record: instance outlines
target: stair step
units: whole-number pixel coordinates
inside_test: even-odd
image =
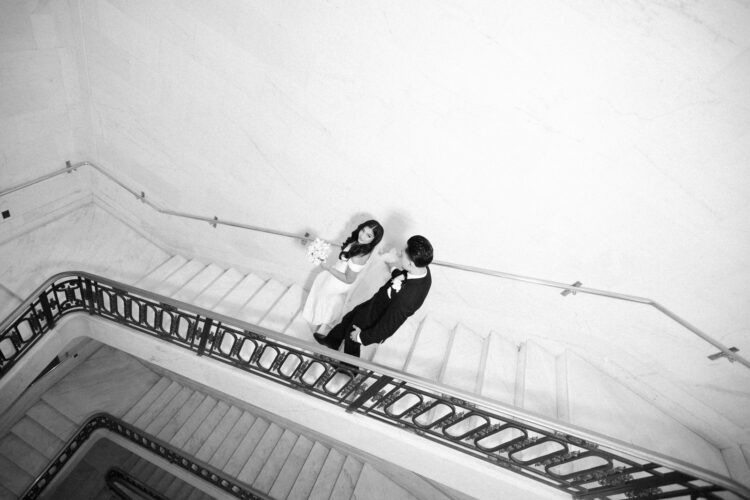
[[[19,437],[12,433],[9,433],[0,440],[0,453],[9,460],[17,465],[30,475],[35,476],[44,469],[48,462],[47,458]]]
[[[135,421],[134,426],[140,429],[146,429],[151,422],[155,419],[170,402],[180,391],[182,387],[179,383],[172,381],[170,384],[158,398],[154,400]]]
[[[618,381],[610,377],[579,356],[569,353],[566,357],[568,364],[567,368],[570,420],[573,424],[651,449],[658,452],[725,475],[730,475],[721,453],[718,449]]]
[[[177,411],[158,432],[157,437],[165,441],[169,442],[197,409],[207,397],[203,394],[194,390],[185,403],[180,406]]]
[[[264,285],[265,281],[253,274],[247,274],[214,308],[215,312],[231,317],[238,317],[239,310],[255,295],[260,288]]]
[[[258,324],[271,308],[284,293],[288,288],[275,280],[269,279],[264,285],[247,303],[238,313],[238,319],[253,324]]]
[[[206,267],[206,265],[196,260],[190,260],[154,287],[153,292],[165,296],[171,296],[181,288],[202,270]]]
[[[365,462],[353,492],[352,498],[359,500],[378,500],[384,498],[391,500],[420,500],[415,496],[392,480]],[[436,498],[448,498],[444,496]]]
[[[528,410],[539,413],[552,418],[557,418],[557,395],[556,362],[555,356],[533,341],[527,341],[525,351],[526,359],[524,379],[523,407]]]
[[[162,377],[129,409],[123,417],[123,420],[128,423],[134,423],[138,418],[164,391],[171,384],[171,380],[165,377]]]
[[[156,288],[158,284],[165,280],[178,269],[185,265],[187,261],[182,255],[174,255],[152,272],[138,280],[135,284],[136,287],[146,290],[152,290]]]
[[[16,435],[30,445],[48,459],[51,459],[57,452],[63,446],[64,442],[58,438],[43,426],[32,419],[28,417],[24,417],[12,427],[11,432]]]
[[[154,487],[155,490],[163,494],[167,491],[172,484],[183,482],[180,479],[168,473],[163,476],[160,481],[155,484]]]
[[[169,499],[173,499],[178,500],[186,497],[182,496],[178,496],[178,492],[187,485],[190,485],[184,481],[180,480],[179,478],[175,478],[164,490],[164,496]]]
[[[244,276],[232,267],[224,272],[212,283],[208,286],[195,298],[193,302],[196,306],[211,310],[242,280]]]
[[[90,464],[86,461],[82,461],[77,463],[71,471],[52,492],[50,498],[63,499],[88,499],[93,497],[101,488],[102,481],[98,471]]]
[[[442,382],[447,385],[471,392],[476,392],[479,381],[479,370],[481,363],[485,339],[459,323],[454,332],[454,336],[442,376]]]
[[[170,444],[179,448],[183,448],[187,442],[217,404],[216,400],[210,396],[206,396],[195,410],[170,440]]]
[[[309,498],[312,490],[327,458],[329,451],[327,447],[318,442],[315,442],[306,459],[292,487],[287,496],[288,500],[304,500]]]
[[[431,380],[437,380],[442,370],[443,365],[447,355],[447,350],[452,334],[451,330],[431,318],[427,317],[424,322],[415,341],[411,355],[407,362],[406,371],[412,374]]]
[[[283,433],[283,429],[274,423],[271,423],[261,439],[258,443],[253,451],[251,456],[238,475],[238,479],[249,484],[253,484],[268,458],[272,453]]]
[[[292,284],[275,304],[268,312],[260,323],[260,326],[279,332],[283,332],[301,309],[305,294],[305,290],[298,285]]]
[[[309,498],[313,500],[326,500],[330,498],[334,486],[343,467],[346,457],[335,449],[331,449],[329,452],[312,489]]]
[[[331,500],[346,500],[351,498],[363,466],[362,463],[350,456],[347,456],[339,475],[333,488],[330,496]]]
[[[4,456],[0,454],[0,484],[9,491],[15,495],[20,495],[33,479],[32,477]]]
[[[4,286],[0,285],[0,320],[4,320],[21,302],[21,300],[12,294],[9,289]]]
[[[293,448],[298,438],[297,434],[287,429],[282,434],[258,475],[253,484],[253,487],[264,493],[268,493],[273,486],[282,468]]]
[[[45,402],[40,400],[26,412],[28,416],[40,424],[63,441],[66,441],[74,435],[77,429],[76,424],[54,408]]]
[[[156,467],[154,471],[147,477],[143,481],[144,483],[153,488],[156,489],[156,485],[161,482],[164,477],[170,475],[166,471],[159,467]]]
[[[305,462],[309,455],[314,445],[313,441],[304,436],[299,436],[281,469],[272,487],[268,493],[271,498],[287,498],[295,483]]]
[[[196,454],[196,458],[201,461],[208,462],[222,443],[242,414],[242,410],[234,406],[231,406],[212,431]]]
[[[172,295],[173,299],[188,303],[193,303],[198,295],[208,288],[224,271],[215,264],[209,264]]]
[[[513,405],[518,361],[518,346],[513,342],[503,337],[492,330],[488,336],[487,357],[481,385],[479,392],[482,396]]]
[[[140,458],[129,472],[134,477],[140,479],[146,475],[150,474],[155,466],[149,461],[143,458]]]
[[[174,419],[176,413],[185,405],[188,400],[195,392],[188,387],[181,387],[179,391],[164,407],[159,414],[154,417],[143,430],[151,435],[158,436],[165,426]]]
[[[403,370],[409,354],[411,350],[421,323],[416,317],[412,316],[388,339],[384,343],[380,344],[372,359],[372,362],[397,370]]]
[[[308,341],[313,341],[313,332],[311,327],[307,321],[303,318],[302,312],[298,312],[284,332],[285,334],[298,339]]]
[[[233,477],[238,477],[241,471],[250,458],[254,450],[263,437],[270,426],[269,422],[261,418],[257,418],[253,423],[250,429],[244,437],[222,470]]]
[[[205,442],[214,429],[229,410],[229,405],[223,401],[218,401],[214,407],[200,424],[195,431],[181,448],[188,454],[195,455]]]
[[[229,460],[250,430],[253,424],[256,420],[255,416],[247,412],[243,412],[223,441],[210,459],[209,464],[219,469],[223,469],[227,464]]]
[[[17,500],[18,496],[4,487],[3,487],[1,483],[0,484],[0,500]],[[2,474],[0,474],[0,479],[2,478]]]

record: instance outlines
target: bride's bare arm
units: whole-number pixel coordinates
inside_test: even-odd
[[[349,284],[353,283],[356,279],[358,273],[353,271],[349,266],[346,267],[346,271],[343,273],[335,269],[331,266],[326,263],[320,263],[321,267],[327,271],[335,277],[341,281]]]

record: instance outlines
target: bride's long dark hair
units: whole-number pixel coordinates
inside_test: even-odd
[[[384,229],[378,221],[374,220],[369,220],[360,224],[341,245],[342,250],[339,255],[339,259],[349,259],[356,256],[369,254],[382,239],[384,233]],[[358,234],[365,227],[372,229],[374,237],[371,242],[363,245],[358,243]],[[344,251],[348,244],[352,244],[348,251]]]

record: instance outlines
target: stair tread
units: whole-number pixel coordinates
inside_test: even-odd
[[[239,474],[248,461],[254,450],[264,435],[270,425],[269,422],[261,418],[257,418],[253,423],[251,427],[225,465],[222,470],[233,477],[239,477]]]
[[[0,485],[0,500],[17,500],[18,496],[4,487],[1,483]],[[0,477],[2,477],[1,474]]]
[[[163,476],[159,482],[155,484],[154,489],[162,494],[165,494],[172,484],[181,481],[177,477],[169,473]]]
[[[360,475],[363,465],[360,461],[351,456],[347,456],[340,473],[335,483],[331,493],[331,500],[345,500],[351,498],[356,484]]]
[[[451,330],[431,318],[427,317],[424,322],[416,339],[413,351],[406,367],[407,372],[432,380],[436,380],[441,372],[444,361],[446,357],[451,335]]]
[[[313,339],[313,332],[311,326],[304,318],[302,312],[298,312],[284,332],[287,335],[301,340],[310,341]]]
[[[243,412],[223,441],[209,460],[209,464],[221,470],[226,466],[231,457],[235,452],[242,441],[243,437],[247,435],[256,419],[255,416],[248,412]]]
[[[146,290],[153,290],[159,283],[163,281],[186,263],[187,259],[180,255],[174,255],[150,273],[138,280],[135,284],[136,287]]]
[[[155,293],[166,296],[171,296],[182,287],[203,269],[207,266],[204,264],[196,260],[190,260],[155,286],[153,290]]]
[[[237,476],[240,480],[249,484],[253,484],[261,470],[267,459],[271,454],[280,438],[283,433],[283,429],[275,423],[271,423],[261,439],[255,447],[247,462]]]
[[[208,414],[195,431],[187,440],[181,448],[188,454],[195,455],[229,409],[229,406],[226,402],[219,400],[214,407]]]
[[[282,468],[293,448],[298,438],[297,434],[287,429],[282,434],[271,453],[266,460],[257,477],[253,483],[253,487],[267,494],[272,487]]]
[[[237,317],[239,311],[255,294],[263,285],[266,282],[254,274],[248,274],[214,307],[214,311],[220,314],[232,317]]]
[[[304,463],[287,498],[290,500],[304,500],[308,498],[325,462],[330,449],[318,442],[315,442]]]
[[[569,353],[566,357],[568,364],[567,368],[570,415],[571,423],[618,438],[723,474],[729,474],[720,450],[670,416],[666,414],[644,399],[617,380],[605,374],[579,356]]]
[[[304,289],[296,284],[292,284],[281,297],[267,313],[260,323],[261,326],[277,332],[283,332],[301,309],[305,293]]]
[[[144,410],[134,422],[134,426],[140,429],[146,429],[151,422],[158,417],[161,412],[180,391],[182,387],[179,383],[172,381],[168,387]]]
[[[40,400],[26,412],[28,416],[36,421],[62,440],[67,441],[76,432],[77,428],[76,424],[54,408],[42,400]]]
[[[352,498],[359,500],[378,500],[382,498],[387,498],[390,500],[420,500],[419,497],[413,495],[408,491],[390,478],[377,470],[365,462],[353,491]],[[444,495],[436,498],[442,498],[449,500]]]
[[[731,478],[738,482],[746,485],[750,484],[750,465],[746,459],[740,446],[732,446],[734,447],[722,449],[721,452],[725,462],[727,465]]]
[[[170,440],[169,443],[179,448],[183,448],[185,444],[195,431],[209,414],[218,402],[213,398],[207,395],[200,404]]]
[[[533,341],[527,341],[525,350],[526,358],[526,364],[524,374],[524,383],[523,408],[553,418],[557,418],[557,395],[556,360],[554,355]]]
[[[196,458],[201,461],[208,462],[222,443],[242,414],[242,410],[234,406],[231,406],[212,431],[196,454]]]
[[[308,498],[315,500],[325,500],[329,499],[335,483],[344,464],[346,457],[336,449],[331,449],[328,454]]]
[[[193,303],[199,307],[207,309],[212,309],[242,280],[243,276],[240,272],[232,268],[225,271],[213,282],[208,286],[194,299]]]
[[[173,299],[189,303],[193,303],[196,297],[205,290],[222,274],[223,270],[215,264],[211,263],[205,267],[172,295]]]
[[[165,488],[164,492],[164,496],[170,499],[180,499],[185,497],[183,496],[178,496],[178,492],[183,488],[186,482],[177,477],[175,477],[173,481]]]
[[[188,399],[166,423],[157,434],[158,438],[163,440],[169,442],[186,422],[207,397],[203,394],[194,390]]]
[[[51,459],[57,452],[63,446],[64,442],[34,420],[28,417],[24,417],[12,427],[11,432],[18,436],[48,459]]]
[[[287,287],[273,279],[269,279],[246,304],[237,314],[238,319],[253,324],[258,324],[260,321],[282,295],[286,291]]]
[[[32,477],[5,457],[0,454],[0,484],[13,494],[20,495],[24,490],[32,481]]]
[[[454,336],[442,376],[442,382],[447,385],[471,392],[475,392],[477,388],[479,375],[478,371],[481,364],[481,359],[484,347],[484,338],[459,323],[454,332]]]
[[[480,392],[485,397],[512,404],[514,398],[518,357],[518,345],[493,331],[488,336],[488,350],[482,385]]]
[[[0,453],[9,460],[17,465],[30,475],[35,476],[44,469],[48,462],[48,459],[34,448],[19,437],[12,433],[7,433],[0,441]]]
[[[131,407],[123,417],[124,421],[132,424],[163,392],[171,384],[171,380],[165,377],[162,377]]]
[[[152,418],[144,430],[151,435],[158,436],[161,431],[170,421],[174,419],[175,415],[185,404],[194,393],[192,389],[188,387],[181,387],[179,390],[156,416]]]
[[[420,322],[416,317],[412,316],[388,339],[384,343],[380,344],[372,359],[373,362],[384,366],[398,370],[403,370],[417,333],[420,326]]]
[[[269,496],[273,498],[287,498],[296,481],[303,466],[309,455],[314,443],[313,441],[301,434],[296,441],[277,476],[269,492]]]

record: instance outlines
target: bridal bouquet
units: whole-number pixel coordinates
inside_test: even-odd
[[[327,241],[317,238],[308,244],[307,249],[307,260],[317,266],[327,260],[330,252],[331,246]]]

